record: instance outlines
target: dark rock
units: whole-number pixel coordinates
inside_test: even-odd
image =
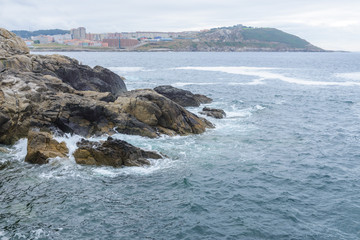
[[[111,92],[116,98],[121,92],[126,92],[126,87],[124,82],[122,78],[108,69],[98,66],[94,67],[93,69],[88,66],[84,65],[79,65],[76,60],[70,59],[70,64],[64,64],[58,68],[56,68],[54,72],[63,82],[67,83],[77,90],[86,91]]]
[[[153,89],[158,93],[161,94],[175,102],[184,107],[196,107],[200,106],[200,104],[204,103],[208,103],[212,102],[212,99],[200,94],[194,94],[189,91],[173,87],[169,85],[162,85],[164,86],[159,86]]]
[[[145,151],[130,144],[124,141],[115,139],[109,137],[106,141],[101,143],[88,141],[84,139],[77,143],[78,148],[74,154],[75,159],[78,164],[93,165],[101,165],[117,167],[126,166],[139,166],[148,165],[151,163],[147,160],[148,158],[155,159],[159,159],[163,157],[155,152],[149,151]]]
[[[194,96],[196,100],[197,99],[201,104],[207,104],[212,102],[213,100],[210,98],[204,95],[199,94],[195,94]]]
[[[219,119],[223,118],[227,115],[226,114],[222,109],[218,109],[212,108],[204,107],[200,113],[201,114],[205,115]]]
[[[141,90],[136,90],[123,93],[113,104],[121,111],[131,115],[141,122],[162,133],[170,135],[181,134],[179,135],[196,134],[203,133],[207,127],[214,127],[210,122],[191,113],[179,105],[151,89],[145,89]]]

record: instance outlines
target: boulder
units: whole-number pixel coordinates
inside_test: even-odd
[[[226,115],[226,113],[221,109],[212,108],[204,107],[200,113],[201,114],[209,116],[215,118],[220,119],[225,117]]]
[[[0,28],[0,62],[3,61],[1,58],[9,57],[14,55],[21,54],[27,54],[30,52],[24,41],[13,33],[3,28]]]
[[[85,91],[109,92],[114,96],[114,100],[121,92],[127,91],[124,81],[124,79],[111,71],[105,68],[98,66],[92,68],[88,66],[80,64],[77,60],[68,57],[55,54],[53,55],[32,55],[16,55],[0,60],[0,71],[10,69],[22,72],[32,72],[45,75],[50,75],[59,79],[63,82],[69,85],[76,90]]]
[[[130,114],[138,120],[154,129],[158,132],[170,135],[177,135],[175,134],[183,135],[203,133],[207,128],[213,127],[213,125],[208,121],[195,115],[169,99],[151,89],[143,89],[141,90],[135,90],[124,93],[118,97],[118,98],[114,103],[114,107],[118,108],[118,111]]]
[[[151,163],[146,159],[159,159],[163,157],[155,152],[149,151],[145,151],[130,144],[124,141],[115,139],[109,137],[106,141],[101,143],[89,141],[84,139],[77,143],[78,149],[74,153],[75,160],[78,164],[91,165],[95,165],[100,166],[100,165],[116,167],[129,166],[139,166],[148,165]]]
[[[64,141],[60,143],[58,141],[54,140],[51,134],[47,132],[43,132],[31,130],[28,135],[27,154],[25,158],[26,162],[34,164],[44,164],[49,162],[49,158],[62,157],[67,157],[69,151]]]
[[[184,107],[197,107],[201,104],[207,103],[211,103],[212,99],[200,94],[194,94],[189,91],[173,87],[169,85],[162,85],[164,86],[159,86],[153,89],[158,93],[161,94],[175,102]]]

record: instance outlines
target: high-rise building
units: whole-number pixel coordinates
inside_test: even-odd
[[[73,39],[86,39],[86,29],[83,27],[78,27],[80,28],[72,29],[70,30],[72,38]]]

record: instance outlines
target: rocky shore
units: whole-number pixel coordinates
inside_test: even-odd
[[[171,135],[178,135],[199,134],[214,126],[210,122],[188,111],[184,107],[152,89],[142,89],[131,91],[127,91],[123,78],[105,68],[98,66],[93,68],[80,64],[77,60],[56,54],[44,56],[31,54],[23,41],[7,30],[0,28],[0,144],[12,144],[21,138],[28,138],[28,154],[26,161],[32,163],[47,163],[49,158],[57,157],[68,157],[68,150],[64,144],[56,142],[52,137],[54,133],[62,135],[66,133],[77,134],[86,137],[118,133],[137,135],[154,138],[162,134]],[[146,158],[158,158],[162,155],[145,152],[127,144],[110,138],[105,143],[91,143],[84,140],[78,145],[85,149],[75,154],[76,161],[82,164],[93,163],[94,165],[127,166],[136,166],[147,164]],[[110,163],[106,159],[113,154],[128,156]],[[103,154],[89,150],[94,146],[103,149]],[[84,162],[85,150],[87,158],[94,160]],[[118,148],[125,149],[128,153],[122,153]]]

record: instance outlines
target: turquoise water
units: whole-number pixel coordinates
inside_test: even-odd
[[[90,66],[102,65],[125,77],[128,89],[147,88],[168,84],[212,97],[215,101],[207,106],[225,109],[226,119],[210,119],[217,127],[200,135],[181,137],[162,137],[154,139],[119,134],[115,136],[145,149],[159,151],[167,155],[168,159],[153,161],[150,167],[116,169],[76,165],[72,158],[67,160],[53,159],[49,165],[35,166],[23,162],[26,151],[26,140],[19,141],[15,146],[9,147],[10,154],[0,153],[0,239],[245,239],[337,239],[360,239],[360,57],[360,53],[168,53],[64,53]],[[61,138],[74,150],[78,136],[66,136]],[[201,108],[188,108],[196,114]]]

